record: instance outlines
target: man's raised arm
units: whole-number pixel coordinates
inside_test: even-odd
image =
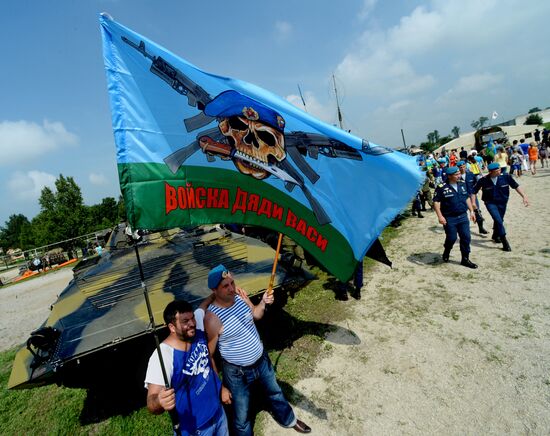
[[[274,300],[274,296],[272,292],[270,295],[267,291],[263,293],[262,299],[257,305],[253,305],[246,292],[241,288],[237,287],[236,289],[237,295],[242,298],[245,303],[251,308],[253,315],[254,320],[258,320],[262,318],[265,313],[266,305],[272,304]]]

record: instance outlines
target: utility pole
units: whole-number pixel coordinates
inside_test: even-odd
[[[334,89],[336,100],[337,108],[337,112],[339,123],[340,128],[343,130],[343,119],[339,103],[337,90],[336,86],[335,77],[333,73],[332,77],[333,79]]]
[[[404,135],[403,129],[401,129],[401,133],[404,146],[405,149],[407,149],[407,147]]]
[[[306,103],[304,98],[299,84],[296,86],[298,86],[299,94],[304,107],[305,112],[307,112],[307,110]]]

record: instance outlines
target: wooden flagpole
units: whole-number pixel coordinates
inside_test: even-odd
[[[273,293],[273,286],[275,277],[276,269],[278,261],[280,249],[282,242],[283,234],[279,233],[278,241],[272,271],[267,291],[267,292],[270,297]]]

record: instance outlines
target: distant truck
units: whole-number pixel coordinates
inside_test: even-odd
[[[474,136],[475,140],[475,147],[479,154],[484,150],[491,139],[495,142],[501,139],[507,140],[506,134],[501,127],[497,126],[491,126],[489,127],[485,127],[477,130]]]

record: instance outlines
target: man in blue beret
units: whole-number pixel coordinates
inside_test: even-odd
[[[457,234],[460,239],[461,265],[473,269],[478,266],[469,260],[471,238],[467,211],[469,211],[471,219],[474,223],[476,219],[468,191],[465,183],[461,180],[459,169],[455,166],[446,168],[447,180],[444,184],[437,188],[434,198],[434,208],[440,223],[444,228],[446,236],[442,258],[444,262],[448,262],[452,248],[457,239]]]
[[[291,428],[300,433],[311,433],[311,428],[301,421],[297,419],[276,380],[274,369],[264,348],[254,322],[262,318],[265,312],[266,306],[273,303],[274,298],[272,293],[265,292],[259,304],[253,305],[245,291],[237,287],[231,274],[222,264],[209,271],[208,280],[208,287],[214,291],[215,300],[209,305],[205,320],[209,352],[213,355],[217,346],[222,359],[223,379],[222,402],[233,406],[233,427],[236,435],[252,435],[253,431],[249,414],[250,392],[255,385],[259,385],[262,391],[266,394],[272,416],[282,427]]]
[[[444,175],[445,169],[447,162],[447,160],[443,158],[439,158],[437,161],[437,165],[432,166],[432,173],[434,177],[434,182],[436,187],[442,184],[443,182]]]
[[[505,215],[510,192],[510,187],[515,190],[523,198],[523,203],[526,207],[530,204],[525,193],[514,178],[509,174],[501,174],[500,164],[494,162],[488,165],[489,173],[477,181],[471,194],[472,202],[475,195],[481,190],[482,192],[482,200],[493,220],[493,231],[492,238],[494,242],[502,243],[504,251],[511,251],[510,245],[506,237],[506,232],[503,221]]]

